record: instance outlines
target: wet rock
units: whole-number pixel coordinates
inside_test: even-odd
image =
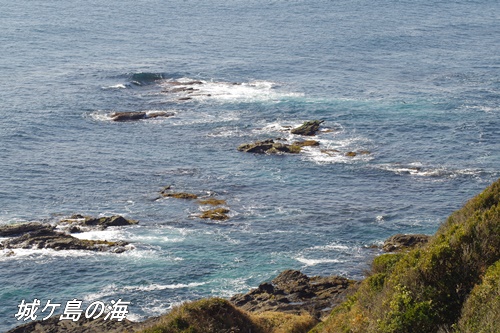
[[[151,112],[139,111],[137,112],[115,112],[110,115],[111,119],[118,122],[133,121],[137,120],[154,118],[161,117],[170,117],[175,115],[175,114],[171,112],[161,111]]]
[[[295,154],[300,153],[301,147],[297,145],[292,144],[292,145],[279,142],[276,142],[272,139],[261,141],[257,141],[253,143],[245,144],[240,145],[237,149],[240,151],[251,153],[268,154],[273,154],[288,153]]]
[[[138,224],[138,221],[124,218],[123,216],[117,215],[106,217],[96,218],[77,214],[65,219],[61,220],[59,223],[60,226],[68,226],[67,230],[71,233],[86,231],[86,229],[96,229],[103,230],[111,226],[126,226]]]
[[[307,140],[303,141],[298,141],[293,143],[293,145],[301,147],[312,146],[318,146],[321,144],[318,141],[314,140]]]
[[[311,121],[307,121],[305,122],[300,126],[291,130],[291,133],[294,134],[300,135],[311,136],[315,135],[317,131],[318,131],[320,126],[324,121],[322,120],[313,120]]]
[[[237,150],[240,151],[251,153],[266,153],[266,151],[272,148],[274,143],[275,143],[274,140],[270,139],[269,140],[259,141],[257,141],[253,143],[247,144],[243,144],[238,147]]]
[[[19,236],[28,232],[40,230],[52,230],[55,228],[52,226],[47,224],[43,224],[38,222],[31,222],[29,223],[24,223],[9,225],[0,226],[0,237],[10,237]]]
[[[291,270],[287,270],[278,275],[271,283],[263,283],[256,289],[252,290],[246,294],[239,294],[232,297],[231,302],[237,306],[245,310],[254,312],[277,311],[298,314],[305,310],[318,319],[323,318],[328,315],[333,307],[341,303],[349,294],[355,290],[357,282],[341,277],[336,276],[320,277],[309,277],[299,271]]]
[[[335,149],[321,149],[320,152],[327,155],[332,156],[338,155],[340,152],[339,150]]]
[[[1,245],[3,249],[43,249],[66,250],[77,250],[104,251],[120,253],[126,250],[125,246],[129,243],[121,241],[113,242],[98,240],[82,240],[65,233],[47,229],[43,229],[24,234],[24,235],[6,240]]]
[[[358,155],[356,154],[358,153],[354,152],[350,151],[352,152],[348,152],[344,155],[348,157],[354,157]]]
[[[208,219],[221,221],[229,219],[229,218],[228,214],[230,210],[225,208],[216,208],[214,209],[209,210],[202,212],[199,218]]]
[[[432,236],[421,234],[407,234],[409,235],[401,234],[397,234],[388,238],[384,243],[382,249],[387,252],[391,252],[403,250],[412,248],[417,246],[421,246],[427,243]]]

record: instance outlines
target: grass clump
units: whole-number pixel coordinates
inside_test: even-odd
[[[144,330],[140,333],[286,333],[304,333],[317,323],[309,314],[299,315],[295,315],[280,313],[272,313],[250,314],[238,309],[227,301],[219,298],[211,298],[188,303],[174,309],[169,313],[160,318],[158,322],[151,327]]]
[[[476,332],[477,325],[491,323],[495,328],[487,332],[500,332],[498,287],[499,283],[497,263],[500,259],[500,180],[490,186],[482,193],[465,204],[463,208],[452,214],[426,245],[406,253],[380,256],[374,260],[371,274],[360,286],[356,294],[348,301],[334,310],[329,318],[322,325],[317,327],[314,332],[382,332],[386,333],[429,332],[449,332],[456,328],[460,332]],[[497,287],[496,291],[488,287],[493,285]]]

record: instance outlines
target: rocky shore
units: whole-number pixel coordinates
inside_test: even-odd
[[[137,224],[137,221],[127,219],[121,216],[115,216],[96,218],[77,214],[62,220],[54,225],[37,222],[32,222],[1,226],[0,229],[0,237],[10,237],[0,243],[0,250],[4,250],[4,255],[11,256],[15,255],[15,249],[51,249],[59,251],[64,250],[82,250],[104,252],[121,253],[130,249],[128,242],[124,241],[90,240],[82,239],[72,236],[71,234],[94,230],[103,230],[111,226],[124,226]]]

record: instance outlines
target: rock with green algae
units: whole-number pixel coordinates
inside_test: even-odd
[[[253,143],[243,144],[236,148],[240,151],[251,153],[266,154],[280,154],[285,153],[296,154],[301,152],[301,147],[297,145],[291,144],[292,145],[279,142],[276,142],[272,139],[261,141],[257,141]]]
[[[217,208],[209,210],[203,211],[201,215],[200,214],[200,218],[207,219],[216,220],[221,221],[229,219],[229,216],[227,215],[230,211],[229,209],[225,208]]]
[[[303,141],[297,141],[293,143],[293,145],[301,147],[314,146],[318,146],[321,144],[318,141],[314,140],[307,140]]]

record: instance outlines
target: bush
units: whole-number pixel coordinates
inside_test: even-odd
[[[449,331],[459,320],[465,302],[470,294],[467,304],[472,303],[464,307],[464,318],[471,318],[468,322],[463,318],[459,327],[467,327],[466,323],[482,323],[484,319],[478,319],[471,309],[478,308],[485,302],[491,305],[492,309],[486,311],[478,310],[478,314],[488,313],[487,321],[495,324],[494,318],[498,319],[499,304],[495,301],[476,301],[481,293],[475,291],[471,294],[471,290],[478,284],[488,268],[500,259],[500,179],[482,193],[465,204],[464,207],[451,215],[427,245],[404,254],[382,255],[374,260],[371,274],[361,285],[354,297],[344,305],[334,310],[326,322],[316,328],[316,332],[382,332],[393,333]],[[491,331],[500,332],[500,321],[496,320],[496,330]],[[495,276],[493,272],[486,276]],[[463,332],[474,332],[475,326],[472,330]]]

